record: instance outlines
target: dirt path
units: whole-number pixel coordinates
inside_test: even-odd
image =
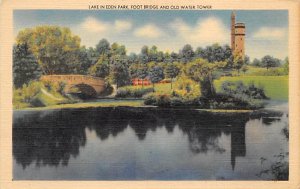
[[[64,100],[62,98],[58,98],[54,96],[50,93],[46,91],[46,90],[42,88],[41,90],[42,92],[43,93],[47,96],[55,100]]]
[[[113,89],[112,95],[111,93],[109,96],[106,97],[110,98],[114,98],[115,97],[117,92],[117,88],[116,85],[112,85]]]

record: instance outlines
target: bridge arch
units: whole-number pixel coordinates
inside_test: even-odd
[[[96,77],[89,76],[83,75],[45,75],[40,78],[41,81],[58,82],[62,82],[66,84],[65,88],[65,92],[68,93],[72,93],[73,88],[78,88],[79,92],[83,93],[84,94],[92,96],[90,97],[95,97],[100,94],[105,90],[105,83],[104,79]]]
[[[81,98],[87,98],[96,97],[97,95],[97,91],[91,86],[83,83],[81,84],[76,84],[72,86],[70,86],[69,93],[78,95]]]

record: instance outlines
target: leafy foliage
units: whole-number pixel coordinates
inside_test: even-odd
[[[231,59],[232,53],[231,48],[227,45],[221,46],[217,44],[212,44],[214,45],[208,46],[205,48],[198,47],[195,52],[195,56],[198,58],[206,59],[207,61],[212,63],[215,62],[229,61],[230,57]]]
[[[180,69],[177,65],[176,67],[176,64],[170,63],[168,63],[165,68],[164,73],[166,78],[170,78],[171,80],[171,90],[172,88],[173,78],[175,78],[179,75],[180,71]]]
[[[272,57],[272,56],[267,55],[263,57],[261,61],[261,66],[266,68],[269,69],[271,67],[276,67],[280,66],[280,60]]]
[[[110,43],[105,39],[101,39],[96,46],[96,49],[95,50],[98,55],[99,56],[103,55],[110,56]]]
[[[41,107],[58,104],[72,103],[76,102],[73,98],[64,94],[64,90],[65,86],[64,83],[60,83],[44,82],[46,83],[35,81],[31,81],[26,85],[25,83],[21,88],[13,90],[13,107],[19,109],[19,108],[34,107]]]
[[[181,58],[181,62],[185,63],[189,62],[193,59],[194,55],[194,52],[192,46],[189,44],[187,44],[180,50],[179,55]]]
[[[135,88],[125,87],[121,87],[123,88],[119,88],[117,91],[116,97],[119,98],[140,98],[144,96],[144,95],[150,93],[151,91],[152,93],[154,89],[150,87],[144,88]]]
[[[164,78],[164,72],[163,68],[159,66],[156,66],[152,68],[149,73],[149,76],[152,83],[154,86],[154,83],[158,83],[160,81]]]
[[[256,87],[253,82],[248,85],[245,85],[244,83],[240,81],[234,82],[230,82],[226,81],[225,83],[224,81],[221,87],[221,93],[240,99],[265,99],[269,98],[265,95],[264,90],[262,87]]]
[[[245,63],[243,58],[240,56],[234,56],[233,65],[232,67],[238,71],[239,74],[241,68],[242,68]]]
[[[200,82],[201,88],[201,94],[206,97],[211,98],[215,95],[215,90],[213,82],[213,71],[221,67],[226,63],[222,62],[221,62],[213,64],[209,63],[207,60],[201,59],[196,59],[188,64],[185,71],[187,76],[188,76],[195,81]]]
[[[19,32],[17,39],[17,44],[28,44],[29,50],[34,54],[38,61],[41,66],[42,70],[44,74],[62,74],[73,73],[78,70],[79,62],[78,53],[80,46],[80,38],[72,34],[69,28],[63,28],[56,26],[37,26],[39,27],[25,29]]]
[[[33,54],[29,51],[28,45],[26,43],[24,44],[20,44],[13,47],[13,79],[14,85],[17,89],[18,88],[22,87],[24,84],[28,84],[31,80],[35,80],[39,79],[42,73],[40,66],[37,61]]]
[[[127,66],[119,62],[115,62],[115,63],[111,65],[110,75],[112,82],[116,84],[117,86],[117,88],[123,86],[124,86],[130,83],[130,78],[129,71]]]
[[[105,55],[101,55],[98,61],[97,62],[97,63],[90,67],[89,71],[90,75],[97,77],[106,78],[109,74],[110,73],[109,60],[107,56]]]

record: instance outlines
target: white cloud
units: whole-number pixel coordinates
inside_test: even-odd
[[[259,39],[272,40],[279,40],[284,38],[286,33],[287,32],[285,28],[275,27],[261,27],[261,28],[257,30],[257,31],[253,33],[253,38]]]
[[[97,19],[93,17],[87,17],[79,26],[80,28],[89,33],[109,33],[118,32],[116,33],[127,31],[131,29],[132,28],[132,24],[130,21],[120,20],[115,20],[114,23],[110,22],[106,22],[99,19]]]
[[[185,42],[194,44],[198,46],[205,45],[209,45],[215,43],[223,44],[229,42],[230,35],[229,30],[229,28],[225,27],[221,20],[217,18],[213,17],[208,17],[203,20],[199,20],[196,24],[192,26],[187,24],[183,20],[178,18],[173,21],[170,25],[171,28],[176,31],[177,37],[182,38]]]
[[[87,17],[80,25],[80,27],[86,31],[94,33],[102,33],[108,31],[110,27],[110,24],[106,22],[104,22],[100,20],[98,20],[92,17]]]
[[[154,39],[154,38],[158,38],[164,35],[164,32],[157,27],[156,25],[152,24],[148,24],[143,26],[139,28],[138,28],[134,31],[134,35],[138,37],[142,37]]]
[[[121,32],[130,30],[132,27],[132,23],[128,21],[120,20],[115,20],[114,25],[114,27],[117,32]]]

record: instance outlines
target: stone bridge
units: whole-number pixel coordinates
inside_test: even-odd
[[[77,89],[77,93],[81,93],[86,95],[95,97],[96,96],[102,93],[105,89],[105,83],[104,79],[96,77],[89,76],[83,75],[45,75],[41,77],[41,81],[58,82],[63,82],[67,85],[65,87],[65,92],[68,93],[72,93],[73,89]]]

